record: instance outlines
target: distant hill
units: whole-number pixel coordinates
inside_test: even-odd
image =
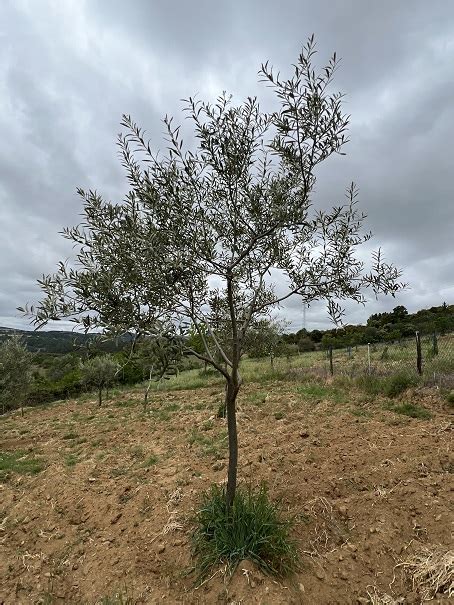
[[[92,333],[85,334],[68,331],[31,331],[16,329],[5,327],[0,327],[0,343],[9,337],[13,334],[20,334],[29,351],[34,352],[57,354],[63,354],[71,352],[86,346],[98,336]],[[112,341],[104,342],[100,347],[102,350],[113,351],[121,349],[124,342],[118,344]]]
[[[420,310],[410,315],[404,306],[397,306],[391,312],[377,313],[370,316],[367,321],[366,325],[347,325],[341,328],[334,329],[309,331],[302,329],[295,333],[286,333],[282,339],[289,344],[298,344],[301,350],[312,350],[315,345],[331,345],[335,347],[341,347],[359,344],[397,340],[413,336],[417,329],[421,334],[454,332],[454,305],[444,304]],[[65,354],[87,346],[91,340],[95,340],[99,336],[93,333],[83,334],[70,331],[31,331],[0,327],[0,343],[14,333],[22,335],[28,349],[32,352],[37,352],[55,354]],[[122,350],[129,339],[124,337],[117,342],[112,340],[97,344],[97,348],[107,352]]]
[[[441,335],[454,331],[454,305],[444,304],[421,310],[411,314],[403,305],[396,306],[391,312],[375,313],[368,318],[366,325],[346,325],[340,328],[308,331],[304,329],[284,335],[284,340],[289,343],[298,345],[301,350],[312,350],[315,345],[341,347],[361,344],[394,341],[404,338],[414,337],[416,330],[422,335],[435,334]]]

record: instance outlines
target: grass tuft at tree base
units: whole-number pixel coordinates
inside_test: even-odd
[[[201,505],[194,518],[195,529],[193,535],[193,551],[196,558],[196,568],[201,578],[206,577],[211,570],[218,565],[227,564],[230,573],[232,574],[240,561],[247,559],[256,564],[264,573],[281,576],[288,575],[298,568],[299,557],[296,546],[289,534],[293,522],[282,520],[276,505],[269,500],[265,485],[256,490],[242,486],[238,487],[233,505],[229,510],[226,505],[225,488],[214,485],[203,495]]]

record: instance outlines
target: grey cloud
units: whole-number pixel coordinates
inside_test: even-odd
[[[336,83],[346,94],[346,109],[352,116],[348,156],[331,160],[319,171],[316,198],[324,206],[341,201],[344,189],[352,179],[359,184],[361,205],[369,216],[368,224],[376,235],[374,246],[383,245],[387,258],[401,265],[412,288],[395,299],[372,300],[366,309],[349,304],[347,322],[362,322],[370,313],[402,303],[412,309],[454,300],[452,228],[454,223],[451,144],[454,134],[453,72],[454,6],[450,1],[370,2],[355,0],[314,2],[293,0],[280,4],[270,0],[207,2],[163,2],[104,0],[54,2],[50,0],[10,0],[2,3],[0,75],[0,216],[3,237],[0,243],[0,325],[24,325],[14,308],[39,296],[35,278],[54,269],[57,261],[70,255],[71,250],[57,233],[65,226],[77,223],[82,204],[75,194],[76,186],[96,188],[108,198],[121,199],[128,187],[117,157],[115,142],[122,113],[130,113],[148,132],[156,148],[162,145],[162,115],[169,112],[182,122],[179,99],[197,92],[203,97],[213,98],[224,89],[235,94],[236,100],[258,93],[268,107],[272,94],[256,81],[260,63],[268,59],[281,71],[288,70],[308,35],[316,33],[321,63],[335,50],[343,58]],[[281,311],[298,329],[302,325],[301,302],[293,299]],[[328,325],[323,305],[315,305],[306,314],[309,328]]]

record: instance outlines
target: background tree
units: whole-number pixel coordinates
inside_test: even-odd
[[[283,342],[284,331],[288,324],[287,322],[274,319],[263,319],[256,322],[249,330],[245,338],[244,349],[250,357],[257,358],[268,356],[272,367],[274,367],[274,358],[279,355]]]
[[[258,100],[250,97],[237,107],[225,93],[213,104],[189,98],[185,103],[185,112],[194,129],[195,145],[187,150],[171,117],[165,117],[166,151],[158,155],[129,115],[122,119],[126,133],[118,138],[131,189],[122,204],[105,202],[96,191],[79,191],[84,200],[84,223],[64,233],[78,248],[75,268],[60,263],[57,273],[39,280],[45,297],[32,312],[37,327],[54,318],[70,318],[84,328],[101,327],[109,333],[146,333],[157,320],[171,328],[187,323],[195,327],[204,345],[202,354],[189,347],[185,350],[213,366],[225,378],[229,455],[226,503],[232,505],[237,483],[238,444],[235,402],[241,385],[240,364],[247,334],[255,321],[268,317],[271,310],[292,296],[299,295],[306,304],[324,299],[335,323],[343,318],[342,301],[347,299],[365,303],[364,289],[393,294],[401,288],[399,270],[383,261],[380,251],[374,254],[370,272],[355,252],[371,235],[362,231],[364,216],[357,208],[357,190],[353,184],[347,189],[346,202],[327,211],[315,209],[313,197],[317,166],[333,154],[342,153],[349,119],[342,112],[342,94],[329,90],[338,64],[335,54],[319,72],[314,65],[315,46],[313,36],[302,50],[289,79],[282,79],[266,62],[260,70],[261,78],[275,91],[278,107],[272,114],[262,113]],[[273,277],[278,273],[286,283],[275,291]],[[218,338],[220,324],[226,335],[224,344]]]
[[[26,400],[29,389],[32,382],[32,368],[33,354],[28,351],[20,336],[15,335],[0,344],[0,398],[3,414],[6,410],[20,407],[22,417],[23,415],[23,406]]]
[[[314,351],[316,347],[314,341],[308,336],[303,336],[298,340],[297,344],[299,353],[300,352],[307,352]]]
[[[171,333],[145,339],[138,345],[135,357],[138,364],[142,367],[147,378],[147,385],[144,392],[144,412],[147,408],[149,393],[153,382],[157,382],[158,388],[163,380],[167,380],[172,376],[178,373],[178,364],[183,355],[183,339]]]
[[[88,360],[81,365],[81,370],[83,379],[86,385],[94,387],[98,390],[98,401],[100,408],[102,405],[102,393],[103,389],[108,389],[115,381],[119,367],[115,360],[109,355],[104,355],[102,356],[98,356]]]

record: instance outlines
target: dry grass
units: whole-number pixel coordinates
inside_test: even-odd
[[[389,595],[385,593],[380,593],[375,586],[370,588],[374,592],[367,590],[367,594],[369,599],[369,605],[397,605],[398,601]]]
[[[333,552],[344,546],[348,542],[350,531],[348,524],[339,514],[325,497],[320,496],[308,503],[308,519],[315,521],[309,542],[311,548],[302,552],[312,557],[320,557],[327,553]]]
[[[426,548],[402,563],[402,567],[408,572],[412,580],[413,588],[418,591],[424,601],[432,600],[438,592],[449,597],[454,596],[454,550],[448,550],[442,546],[437,546],[431,549]]]

